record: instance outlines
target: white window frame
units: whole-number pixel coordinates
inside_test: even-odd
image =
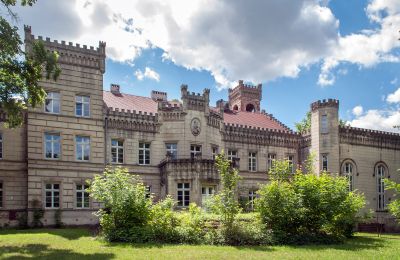
[[[289,162],[289,168],[291,173],[294,173],[294,155],[287,155],[287,159]]]
[[[61,156],[61,137],[59,133],[44,133],[44,155],[45,159],[48,159],[59,160]],[[58,151],[58,157],[55,157],[55,144],[56,144],[58,143],[59,150]],[[47,156],[47,149],[49,144],[51,152],[50,157]],[[50,140],[47,140],[48,135],[50,138],[51,136]],[[58,141],[57,139],[56,137],[58,137]]]
[[[3,208],[4,204],[3,206],[4,191],[4,182],[0,181],[0,208]]]
[[[151,144],[147,142],[140,142],[139,145],[138,159],[139,165],[150,165],[151,161],[151,149],[150,151]],[[146,155],[148,155],[148,159],[146,159]]]
[[[152,186],[151,185],[147,185],[145,186],[146,192],[145,197],[148,198],[150,198],[152,193]]]
[[[90,187],[86,184],[76,184],[76,199],[75,204],[76,208],[81,209],[85,209],[90,208],[90,200],[89,193],[85,190]],[[79,207],[78,203],[82,204]],[[80,199],[78,195],[78,194],[80,194]]]
[[[124,162],[124,141],[120,139],[111,139],[111,162],[115,164],[123,164]],[[115,143],[116,141],[116,145]],[[121,159],[123,160],[120,160]]]
[[[248,155],[248,170],[252,172],[256,172],[257,170],[257,153],[255,152],[249,152]]]
[[[90,117],[90,96],[78,95],[75,98],[75,115],[78,117]],[[78,114],[78,110],[77,108],[78,104],[81,104],[82,108],[81,109],[81,114]],[[85,107],[87,107],[88,114],[86,116],[85,111]]]
[[[267,168],[269,172],[272,169],[276,159],[276,154],[274,153],[270,153],[268,154],[267,163]]]
[[[60,208],[60,184],[58,183],[46,183],[45,186],[45,208]],[[50,206],[47,205],[47,198],[50,197],[51,199]],[[57,197],[58,206],[55,206],[56,200]],[[55,185],[58,185],[58,188],[55,188]],[[50,192],[50,196],[47,195],[48,192]],[[48,188],[48,185],[50,185],[50,188]],[[58,193],[58,195],[55,194]]]
[[[191,144],[190,147],[190,158],[194,159],[195,158],[196,158],[198,154],[201,155],[202,151],[202,146],[197,144]]]
[[[76,160],[79,161],[90,161],[91,153],[90,141],[90,137],[86,136],[77,136],[75,137],[76,149]],[[85,152],[87,146],[89,151],[87,155],[89,159],[85,159]],[[78,150],[80,150],[82,155],[82,158],[79,158],[78,155]],[[78,141],[78,138],[81,138],[81,141]]]
[[[181,182],[177,183],[177,206],[180,207],[188,207],[190,203],[190,183],[188,182]],[[181,199],[178,198],[181,197]]]
[[[377,165],[375,170],[376,174],[377,194],[377,210],[384,210],[386,209],[385,194],[385,190],[384,179],[386,175],[387,168],[382,164],[378,164],[380,165]]]
[[[257,196],[256,192],[258,191],[254,190],[249,190],[248,194],[248,198],[249,202],[248,203],[250,207],[251,210],[254,210],[254,200],[255,200]]]
[[[215,194],[215,186],[211,185],[203,185],[201,188],[202,201],[202,205],[204,206],[203,204],[210,198]]]
[[[227,159],[231,161],[231,162],[238,158],[238,151],[236,150],[228,150],[227,155]]]
[[[211,151],[212,155],[212,159],[215,160],[218,154],[218,150],[219,150],[217,146],[212,146]]]
[[[56,114],[60,114],[61,109],[60,94],[59,92],[48,92],[46,96],[44,107],[44,111],[45,113]],[[47,111],[47,102],[49,102],[50,107],[49,111]],[[57,112],[55,108],[59,108]]]
[[[3,159],[3,150],[4,152],[3,145],[3,133],[0,132],[0,159]]]
[[[326,115],[322,115],[321,118],[321,133],[328,133],[328,115],[324,114]]]
[[[171,142],[165,144],[166,149],[166,153],[170,155],[171,157],[171,159],[177,159],[177,154],[178,150],[177,147],[177,143]]]
[[[348,181],[348,189],[349,191],[353,191],[354,182],[354,178],[353,171],[354,167],[353,163],[349,162],[345,162],[343,168],[343,172],[346,177]]]
[[[322,171],[328,171],[328,165],[329,163],[328,158],[328,154],[322,154],[321,159],[322,157]]]

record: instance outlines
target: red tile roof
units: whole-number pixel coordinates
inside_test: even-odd
[[[247,112],[241,111],[237,112],[231,111],[224,111],[224,123],[229,124],[236,124],[246,126],[257,127],[269,129],[274,129],[284,131],[291,131],[278,121],[267,114],[256,112]]]
[[[150,113],[157,113],[157,102],[147,97],[125,94],[121,93],[120,95],[115,95],[108,91],[103,91],[103,99],[107,107],[122,109],[127,110],[136,110],[136,112],[140,111]]]

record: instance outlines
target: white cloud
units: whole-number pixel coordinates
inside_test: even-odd
[[[356,116],[361,116],[363,112],[363,107],[359,105],[359,106],[354,107],[352,111],[352,113]]]
[[[143,81],[141,80],[145,79],[145,78],[154,80],[158,82],[160,79],[160,78],[159,74],[150,68],[148,67],[146,67],[144,71],[144,72],[139,69],[134,72],[134,74],[138,80]]]
[[[400,103],[400,88],[398,89],[393,93],[388,95],[387,100],[386,98],[387,102],[392,103]]]

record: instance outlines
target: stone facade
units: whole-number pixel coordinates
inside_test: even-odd
[[[33,41],[42,41],[48,49],[60,53],[61,76],[56,82],[43,80],[41,84],[51,97],[44,106],[28,109],[25,114],[25,122],[22,127],[10,130],[0,126],[2,153],[0,164],[1,201],[0,220],[2,225],[16,225],[18,216],[26,211],[31,221],[33,209],[39,207],[45,210],[44,225],[54,225],[54,213],[61,209],[63,222],[68,225],[94,224],[98,221],[92,213],[100,207],[95,201],[87,200],[83,190],[85,181],[102,172],[106,165],[127,167],[130,173],[139,174],[156,200],[170,194],[179,202],[177,208],[185,208],[191,201],[201,205],[204,198],[219,190],[220,178],[214,166],[214,156],[223,150],[234,161],[242,177],[238,195],[245,200],[251,199],[260,184],[268,181],[268,170],[273,159],[290,159],[295,167],[300,167],[311,152],[316,155],[315,168],[319,174],[322,170],[349,176],[349,186],[366,194],[369,208],[383,221],[390,219],[385,206],[394,196],[391,192],[379,190],[381,175],[400,181],[396,170],[400,168],[400,135],[391,133],[339,126],[338,114],[339,104],[338,100],[323,100],[311,104],[312,124],[310,132],[301,134],[292,131],[271,115],[260,109],[262,86],[249,86],[240,81],[237,87],[229,91],[229,101],[218,100],[216,107],[209,106],[210,90],[206,89],[201,93],[190,93],[187,85],[181,85],[181,102],[169,101],[165,92],[153,91],[148,98],[124,94],[119,85],[113,84],[109,92],[103,90],[103,75],[105,71],[105,43],[100,42],[98,48],[68,44],[32,36],[30,27],[25,27],[25,43],[28,51]]]

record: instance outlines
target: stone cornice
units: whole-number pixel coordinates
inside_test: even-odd
[[[159,125],[158,122],[158,114],[149,113],[140,111],[136,112],[134,109],[133,111],[129,110],[126,111],[122,109],[120,112],[119,109],[109,108],[105,110],[105,120],[108,128],[112,128],[129,130],[147,132],[158,132]]]
[[[400,149],[400,134],[388,132],[379,131],[367,129],[358,128],[346,126],[345,127],[339,126],[340,139],[340,143],[345,143],[349,144],[376,147],[386,149]]]

